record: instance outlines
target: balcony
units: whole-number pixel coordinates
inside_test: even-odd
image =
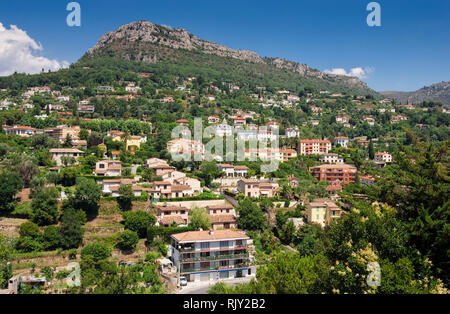
[[[188,253],[193,252],[195,251],[196,253],[209,252],[216,252],[234,250],[246,250],[249,248],[246,246],[241,246],[237,247],[227,247],[212,249],[209,248],[205,249],[195,249],[195,247],[187,247],[183,248],[183,246],[180,250],[181,253]]]
[[[203,261],[212,261],[221,260],[238,259],[249,258],[249,253],[246,253],[242,254],[235,254],[223,255],[207,256],[203,256],[188,258],[182,258],[180,259],[181,263],[185,263]]]
[[[249,263],[243,263],[241,264],[230,266],[208,267],[188,268],[181,269],[181,273],[190,273],[194,272],[211,271],[218,271],[238,269],[242,268],[249,267]]]

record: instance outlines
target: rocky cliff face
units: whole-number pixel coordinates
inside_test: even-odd
[[[180,51],[182,50],[220,56],[221,57],[229,57],[247,62],[256,63],[261,63],[273,66],[279,69],[285,69],[300,74],[301,76],[324,80],[330,83],[342,84],[353,89],[364,90],[370,93],[376,93],[363,82],[355,77],[351,77],[328,74],[311,68],[306,65],[278,58],[263,58],[254,52],[245,50],[235,50],[220,44],[210,42],[199,38],[189,33],[187,30],[178,28],[176,29],[151,23],[147,21],[140,21],[121,26],[115,31],[108,33],[101,37],[97,44],[87,52],[86,57],[93,57],[99,52],[106,49],[109,56],[119,57],[124,59],[149,63],[154,63],[166,60],[176,60],[174,50]]]
[[[108,46],[119,40],[124,40],[133,43],[145,43],[161,45],[173,49],[183,49],[191,51],[197,50],[203,53],[212,54],[224,57],[230,57],[251,62],[265,62],[258,54],[253,52],[244,50],[234,50],[222,45],[203,40],[191,34],[184,29],[175,29],[165,26],[158,25],[145,21],[138,21],[121,27],[115,31],[105,34],[93,48],[88,51],[88,54],[94,54],[96,51]],[[134,60],[143,61],[158,61],[153,58],[148,59],[143,56],[139,56]]]
[[[448,106],[450,106],[450,82],[443,82],[431,85],[418,90],[414,92],[394,92],[396,91],[381,92],[381,94],[387,97],[392,98],[399,102],[404,104],[411,103],[415,104],[420,103],[424,101],[439,101]]]

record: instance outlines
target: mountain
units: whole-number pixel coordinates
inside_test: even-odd
[[[411,103],[415,104],[420,103],[424,101],[438,101],[450,107],[450,82],[443,82],[431,85],[418,90],[413,92],[399,92],[393,91],[379,92],[386,97],[392,98],[399,102],[404,104]]]
[[[144,21],[139,21],[122,26],[116,30],[101,37],[97,44],[82,57],[79,62],[84,62],[91,59],[110,57],[152,64],[163,62],[179,64],[194,64],[199,67],[205,67],[225,74],[238,72],[244,76],[252,75],[257,83],[270,79],[270,75],[277,76],[283,76],[283,80],[291,80],[304,86],[308,84],[317,87],[337,91],[376,95],[377,93],[356,77],[341,76],[325,73],[302,64],[278,58],[269,58],[261,57],[257,53],[245,50],[235,50],[220,44],[210,42],[199,38],[191,34],[185,29],[163,26]]]

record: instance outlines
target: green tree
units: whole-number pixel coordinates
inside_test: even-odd
[[[156,217],[144,211],[131,211],[125,212],[123,214],[124,221],[123,222],[126,229],[136,232],[140,238],[145,238],[147,234],[147,230],[149,226],[153,226],[156,222]]]
[[[206,209],[197,207],[192,209],[189,213],[189,226],[197,230],[201,229],[206,230],[210,229],[211,225],[211,219],[209,215],[206,210]]]
[[[119,192],[119,196],[117,197],[117,201],[119,208],[123,211],[128,211],[132,209],[132,202],[134,198],[134,194],[131,185],[121,185],[118,192]]]
[[[374,147],[372,140],[370,140],[368,149],[369,155],[369,159],[372,160],[373,160],[375,156]]]
[[[34,193],[31,205],[32,210],[31,219],[33,222],[41,226],[51,225],[56,223],[58,216],[58,201],[60,194],[58,190],[54,187],[50,187],[48,188],[40,189],[35,193]]]
[[[26,222],[22,224],[21,224],[19,229],[19,233],[20,237],[26,237],[37,238],[41,236],[41,232],[38,225],[32,222]]]
[[[5,172],[0,173],[0,211],[4,211],[8,212],[13,209],[14,201],[15,196],[23,186],[23,182],[17,173],[8,171],[3,171]]]
[[[238,206],[237,210],[239,214],[238,223],[239,227],[245,230],[264,230],[267,223],[266,219],[261,209],[250,199],[246,198]]]
[[[49,226],[45,228],[43,235],[43,244],[45,249],[48,250],[53,250],[59,248],[61,245],[61,235],[59,227],[55,226]]]
[[[7,238],[1,234],[0,235],[0,289],[2,289],[6,288],[8,284],[8,280],[13,276],[12,265],[10,262],[11,256],[13,252],[13,247],[10,247],[12,246],[8,244]]]
[[[90,219],[91,219],[97,216],[98,212],[99,205],[98,205],[102,195],[101,186],[93,180],[81,177],[76,180],[75,194],[70,199],[71,203],[75,209],[80,209],[84,211]]]
[[[137,244],[139,241],[139,237],[137,233],[133,231],[129,230],[126,230],[120,233],[119,232],[118,238],[117,247],[122,250],[127,251],[134,251],[136,248]]]
[[[68,249],[75,248],[79,247],[82,242],[84,231],[82,227],[83,223],[83,219],[79,211],[75,209],[68,204],[64,204],[63,207],[63,211],[60,230],[61,236],[61,244],[63,248]]]
[[[72,139],[70,135],[68,133],[66,137],[64,140],[63,147],[68,148],[72,148],[73,144],[72,143]]]
[[[111,250],[109,247],[102,243],[94,243],[86,246],[81,250],[81,257],[82,259],[86,259],[87,257],[91,257],[94,262],[98,262],[105,259],[109,258],[111,255]]]

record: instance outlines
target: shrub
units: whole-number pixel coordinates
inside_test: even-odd
[[[36,238],[40,236],[41,234],[41,232],[38,225],[32,222],[26,222],[22,224],[21,223],[19,231],[20,237],[27,237]]]
[[[167,246],[163,243],[159,243],[158,245],[158,249],[160,253],[164,256],[167,256],[168,250]]]
[[[119,208],[123,211],[128,211],[132,209],[132,202],[134,198],[134,194],[131,185],[121,185],[119,189],[119,197],[117,197],[117,201]]]
[[[52,250],[58,248],[61,244],[61,234],[59,228],[55,226],[49,226],[44,230],[43,237],[43,244],[46,250]]]
[[[101,243],[96,243],[88,245],[82,249],[81,254],[81,258],[83,259],[89,256],[90,257],[92,258],[94,262],[97,262],[101,260],[107,259],[111,254],[111,250],[105,245]]]
[[[47,266],[46,266],[41,269],[41,274],[45,276],[47,281],[51,281],[53,279],[54,275],[54,271],[51,267]]]
[[[77,249],[71,249],[70,248],[69,253],[68,255],[70,260],[72,260],[76,259],[77,253]]]
[[[155,261],[161,257],[161,253],[159,252],[148,252],[145,256],[145,261],[151,263],[155,262]]]
[[[137,233],[133,231],[129,230],[125,230],[118,235],[118,240],[117,247],[122,250],[129,250],[134,251],[136,248],[137,243],[139,242],[139,238]]]
[[[136,211],[134,212],[127,212],[123,213],[124,220],[124,224],[125,228],[130,230],[136,232],[140,238],[145,238],[149,226],[153,226],[156,222],[156,217],[144,211]]]

